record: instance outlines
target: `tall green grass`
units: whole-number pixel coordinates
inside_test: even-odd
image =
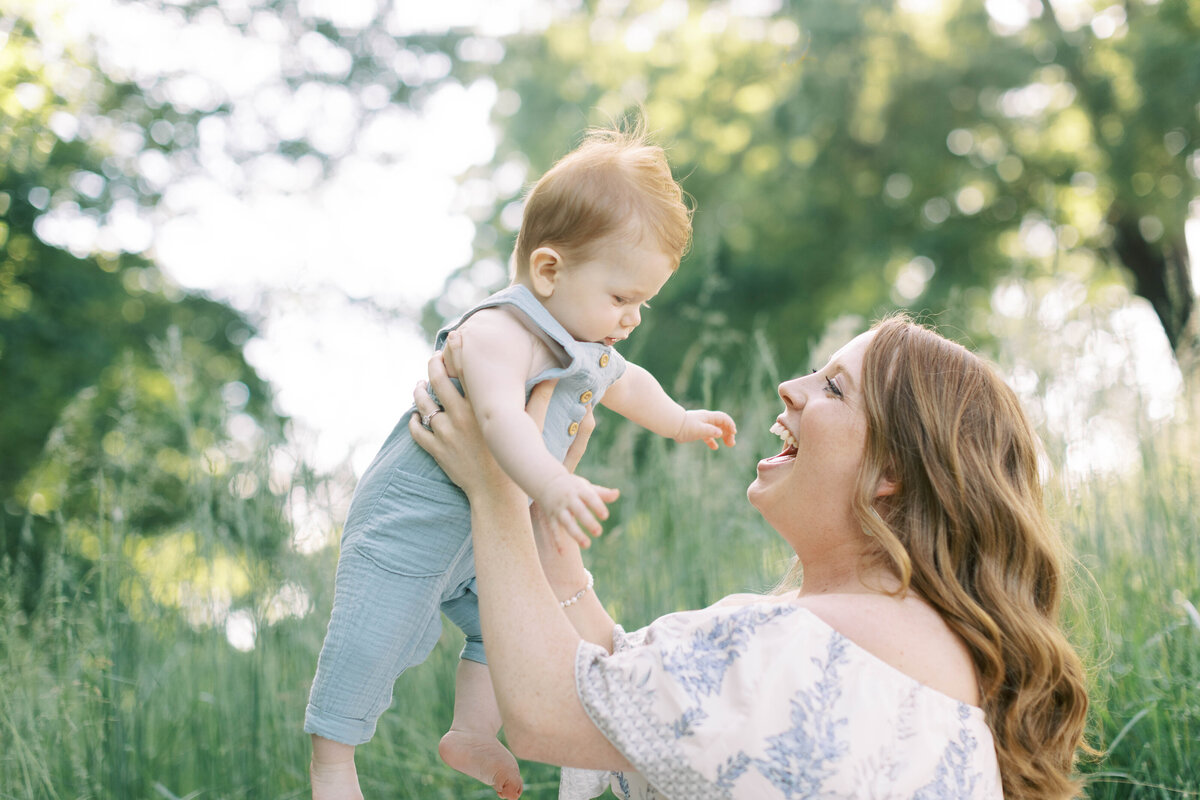
[[[109,487],[119,495],[86,524],[101,543],[82,578],[66,530],[32,613],[21,609],[22,576],[7,565],[0,597],[0,798],[291,798],[307,796],[308,739],[301,730],[307,691],[329,613],[336,548],[310,556],[290,555],[263,571],[247,565],[251,586],[236,605],[284,580],[305,587],[312,597],[311,613],[270,623],[260,607],[255,647],[243,653],[230,645],[220,625],[196,624],[172,604],[149,602],[152,592],[131,590],[147,577],[128,556],[139,532],[125,529],[118,513],[121,487]],[[1200,597],[1200,547],[1191,499],[1200,495],[1192,438],[1174,430],[1176,442],[1146,441],[1141,472],[1119,480],[1097,479],[1053,492],[1055,511],[1080,562],[1067,623],[1092,664],[1094,695],[1091,738],[1106,754],[1086,764],[1092,798],[1200,798],[1200,616],[1193,616]],[[767,590],[787,571],[788,550],[747,505],[744,495],[757,459],[778,449],[767,429],[780,407],[768,358],[744,377],[711,387],[704,403],[728,408],[739,423],[738,447],[713,453],[699,445],[677,446],[636,431],[610,416],[600,421],[614,430],[585,457],[582,473],[623,490],[603,537],[587,555],[600,594],[616,618],[632,629],[670,611],[707,604],[730,592]],[[368,798],[490,798],[492,792],[441,765],[435,748],[451,717],[453,673],[460,635],[450,624],[429,662],[404,674],[373,741],[359,749],[358,768]],[[522,767],[531,800],[556,797],[556,769],[528,763]],[[270,529],[274,504],[248,504],[245,525]],[[208,542],[222,538],[200,514],[189,525]]]
[[[1142,470],[1119,479],[1089,481],[1061,500],[1061,518],[1080,565],[1075,585],[1076,599],[1067,617],[1076,640],[1088,652],[1093,672],[1092,742],[1104,751],[1102,757],[1086,765],[1092,798],[1163,798],[1200,797],[1200,612],[1200,527],[1192,500],[1200,495],[1200,466],[1196,459],[1197,432],[1178,426],[1142,441]]]

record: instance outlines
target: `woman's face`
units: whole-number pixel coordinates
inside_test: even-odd
[[[759,461],[756,478],[746,493],[754,508],[799,552],[805,543],[830,542],[832,537],[842,538],[859,530],[850,506],[865,447],[866,423],[861,384],[863,357],[873,332],[865,332],[840,349],[825,367],[811,374],[782,383],[778,390],[786,408],[772,428],[784,442],[781,454]]]

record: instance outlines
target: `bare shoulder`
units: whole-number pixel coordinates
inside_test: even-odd
[[[931,688],[970,705],[979,705],[978,681],[968,648],[931,606],[912,594],[902,599],[879,594],[834,594],[803,597],[795,600],[855,644],[895,668]]]
[[[748,593],[741,593],[729,595],[712,604],[711,608],[725,608],[738,607],[762,602],[771,599],[770,596]]]
[[[516,343],[520,340],[531,342],[535,338],[515,312],[503,305],[479,310],[467,318],[458,328],[465,340],[473,342],[502,344],[506,346]]]
[[[531,366],[540,354],[542,347],[536,337],[522,321],[517,313],[504,306],[480,309],[473,314],[459,326],[458,330],[464,341],[464,353],[475,353],[476,361],[480,358],[491,364],[505,364],[529,374]]]

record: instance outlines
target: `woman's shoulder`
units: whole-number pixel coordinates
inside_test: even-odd
[[[739,593],[726,596],[708,607],[712,609],[723,608],[728,609],[771,600],[773,596],[749,593]]]
[[[876,593],[854,593],[799,596],[795,593],[778,595],[732,594],[701,610],[672,613],[657,620],[630,642],[678,637],[711,636],[705,631],[729,629],[741,631],[734,639],[743,642],[763,637],[773,640],[766,646],[804,649],[816,646],[835,633],[852,645],[857,655],[866,659],[868,668],[898,673],[905,681],[914,681],[953,700],[974,707],[980,703],[973,661],[965,644],[927,602],[910,592],[902,598]]]
[[[887,605],[907,603],[890,599],[737,595],[702,609],[671,613],[632,635],[637,640],[610,656],[598,653],[576,674],[581,698],[600,727],[642,773],[671,796],[701,796],[693,784],[733,789],[733,796],[776,797],[779,784],[769,780],[781,770],[813,767],[813,753],[822,753],[821,769],[812,771],[822,796],[965,796],[947,784],[939,795],[938,775],[954,777],[958,787],[976,784],[969,797],[1000,797],[999,789],[982,791],[984,784],[999,786],[991,735],[982,711],[948,694],[938,683],[905,672],[851,637],[883,651],[873,639],[872,625],[846,625],[860,617],[876,617],[882,626],[900,626],[912,636],[935,635],[921,613]],[[690,764],[685,777],[659,766]],[[649,760],[638,757],[638,747],[654,741]],[[660,760],[663,747],[679,756]],[[636,733],[621,739],[623,725]]]
[[[879,594],[834,594],[799,597],[792,600],[865,652],[894,669],[923,685],[962,703],[973,706],[979,705],[979,690],[973,662],[966,644],[952,631],[938,612],[922,599],[910,593],[902,598]]]
[[[782,595],[732,594],[698,612],[686,612],[678,622],[697,621],[709,615],[737,615],[749,608],[782,607],[809,612],[779,621],[791,629],[787,634],[801,648],[810,637],[836,632],[874,661],[958,702],[978,707],[979,694],[973,661],[965,644],[927,602],[911,593],[902,598],[874,593],[823,594],[802,596],[791,593]]]

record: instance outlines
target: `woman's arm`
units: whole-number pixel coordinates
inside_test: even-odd
[[[559,549],[553,535],[547,532],[539,507],[535,504],[529,510],[542,573],[554,594],[560,602],[570,599],[582,591],[580,598],[563,609],[575,630],[582,637],[612,653],[612,632],[614,623],[595,592],[595,588],[587,589],[589,575],[583,564],[580,548],[567,545]]]
[[[541,567],[524,493],[505,473],[487,451],[467,398],[460,397],[449,382],[439,354],[430,361],[430,379],[446,410],[431,420],[432,432],[426,431],[414,416],[409,426],[415,440],[433,455],[451,478],[462,487],[470,502],[481,619],[491,674],[510,746],[518,756],[549,763],[602,769],[629,769],[628,761],[600,733],[585,713],[575,690],[574,663],[581,636],[562,608]],[[592,591],[571,607],[571,615],[590,639],[607,637],[611,647],[612,624]],[[422,386],[413,394],[420,415],[434,410]],[[563,580],[574,562],[567,553],[551,568]],[[615,490],[602,490],[610,501],[616,497]]]

